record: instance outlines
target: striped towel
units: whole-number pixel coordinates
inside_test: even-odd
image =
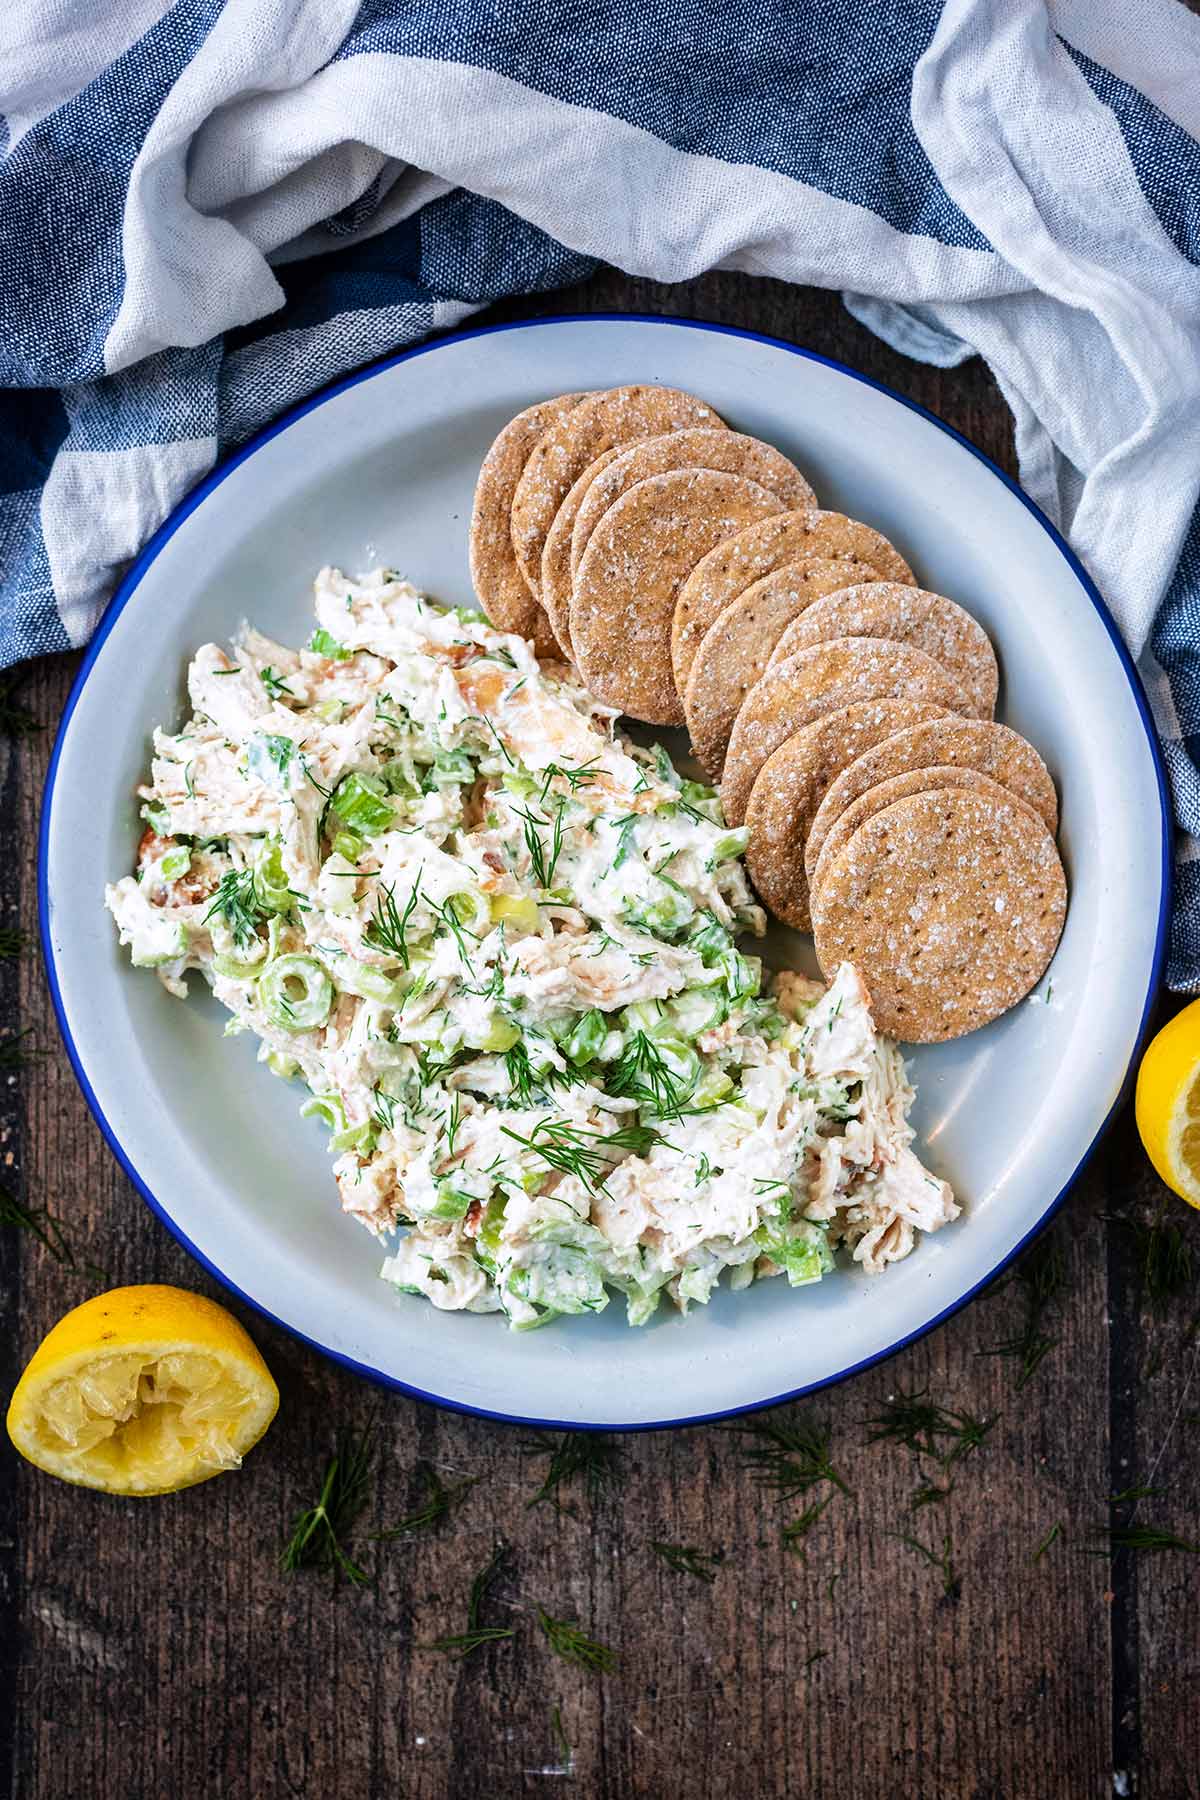
[[[577,281],[599,261],[666,282],[720,266],[839,289],[856,317],[908,355],[945,365],[984,355],[1013,411],[1023,485],[1068,536],[1107,597],[1152,697],[1180,826],[1170,982],[1200,988],[1200,19],[1173,0],[490,0],[88,0],[8,0],[0,55],[0,664],[85,642],[126,564],[180,498],[223,455],[280,411],[355,366],[461,320],[493,299]]]

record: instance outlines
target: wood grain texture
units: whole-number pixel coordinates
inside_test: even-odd
[[[1106,1214],[1151,1218],[1160,1196],[1125,1114],[1057,1223],[1068,1283],[1047,1324],[1057,1342],[1021,1393],[1012,1361],[987,1353],[1020,1325],[1022,1297],[1012,1285],[983,1297],[930,1338],[800,1410],[831,1424],[834,1461],[852,1492],[835,1493],[796,1557],[784,1550],[779,1530],[807,1501],[782,1506],[747,1473],[736,1430],[716,1427],[622,1439],[623,1480],[594,1503],[572,1491],[569,1512],[530,1503],[544,1468],[520,1430],[458,1417],[368,1387],[238,1307],[283,1390],[279,1420],[241,1473],[160,1502],[134,1504],[74,1491],[0,1456],[0,1793],[44,1800],[73,1796],[353,1796],[398,1793],[411,1800],[574,1791],[605,1797],[837,1796],[837,1800],[1196,1795],[1199,1557],[1090,1554],[1112,1490],[1150,1477],[1167,1492],[1138,1515],[1200,1537],[1196,1296],[1147,1310],[1132,1233]],[[37,956],[0,967],[3,1018],[31,1026],[47,1057],[0,1088],[0,1152],[11,1188],[66,1220],[78,1253],[104,1276],[62,1269],[23,1234],[0,1230],[0,1366],[6,1391],[43,1332],[70,1305],[102,1285],[161,1278],[223,1297],[143,1205],[101,1141],[60,1049]],[[854,324],[831,295],[728,274],[665,288],[608,273],[579,288],[489,316],[596,310],[671,312],[761,329],[839,357],[927,405],[1012,470],[1009,416],[980,363],[945,372],[908,363]],[[278,1555],[296,1512],[312,1502],[337,1428],[375,1417],[378,1472],[356,1542],[376,1580],[363,1590],[279,1572]],[[913,1511],[914,1491],[938,1470],[892,1444],[868,1445],[866,1424],[890,1394],[924,1388],[940,1403],[994,1421],[981,1446],[952,1469],[949,1498]],[[0,814],[7,853],[0,920],[34,926],[36,821],[50,732],[0,754]],[[419,1647],[463,1625],[469,1581],[501,1539],[512,1547],[489,1616],[516,1624],[518,1636],[458,1663]],[[367,1541],[417,1504],[421,1458],[450,1478],[479,1478],[451,1527],[405,1544]],[[536,1628],[536,1607],[579,1622],[620,1656],[615,1674],[596,1678],[555,1659]],[[57,720],[73,669],[70,658],[33,666],[23,696],[41,719]],[[648,1548],[657,1539],[726,1553],[711,1585],[671,1571]],[[909,1535],[938,1550],[948,1534],[955,1584],[901,1539]],[[1200,1220],[1170,1203],[1200,1268]],[[1055,1523],[1063,1534],[1035,1564],[1034,1550]],[[571,1752],[565,1756],[552,1722],[558,1706]]]

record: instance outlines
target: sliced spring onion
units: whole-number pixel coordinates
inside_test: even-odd
[[[264,1008],[273,1022],[285,1030],[295,1031],[315,1029],[325,1023],[332,1006],[334,993],[333,984],[326,970],[315,958],[300,954],[289,954],[275,958],[260,979],[259,992]]]

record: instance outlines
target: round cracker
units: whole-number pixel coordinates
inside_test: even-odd
[[[823,715],[859,701],[886,698],[907,698],[953,709],[958,694],[950,677],[928,655],[912,646],[879,640],[850,638],[818,645],[770,668],[748,694],[737,717],[725,761],[720,791],[725,817],[732,825],[741,825],[754,780],[771,753],[800,728]]]
[[[684,723],[683,708],[673,682],[670,648],[671,626],[677,594],[699,557],[752,522],[782,510],[781,502],[764,488],[742,476],[704,469],[686,469],[650,477],[630,489],[602,516],[587,547],[575,581],[570,610],[570,631],[578,666],[590,691],[603,701],[645,722],[672,725]]]
[[[799,930],[812,929],[803,853],[809,828],[826,789],[842,770],[870,748],[907,726],[950,715],[936,704],[889,698],[855,703],[824,715],[785,740],[768,758],[755,779],[747,805],[745,822],[751,831],[745,863],[761,900],[777,918]]]
[[[544,432],[574,409],[584,396],[574,392],[524,408],[496,437],[483,461],[476,486],[469,538],[470,571],[475,592],[490,622],[497,628],[532,640],[538,655],[558,656],[558,649],[545,616],[518,565],[511,537],[511,509],[516,488],[529,456]]]
[[[831,827],[815,863],[812,880],[812,892],[818,892],[824,873],[863,822],[895,801],[917,793],[949,788],[965,788],[1010,799],[1037,818],[1037,814],[1000,784],[975,770],[958,765],[932,765],[888,778],[868,789],[848,805]]]
[[[791,562],[810,555],[866,563],[883,579],[910,584],[915,579],[903,558],[882,534],[839,513],[802,508],[753,528],[700,561],[681,593],[672,632],[672,653],[678,691],[685,692],[695,651],[721,611],[750,585]]]
[[[828,976],[846,959],[858,966],[869,990],[876,1028],[905,1042],[933,1042],[958,1037],[990,1021],[1021,1000],[1041,978],[1057,946],[1066,913],[1066,879],[1053,837],[1035,813],[1014,798],[945,788],[902,798],[864,822],[828,868],[812,899],[817,959]]]
[[[555,516],[543,549],[539,584],[540,600],[557,643],[568,658],[574,658],[570,636],[569,611],[572,586],[572,569],[571,552],[573,526],[580,507],[594,480],[622,452],[615,448],[605,452],[588,466],[572,486]],[[711,434],[717,438],[726,434],[715,431]]]
[[[592,482],[573,522],[570,558],[571,572],[577,571],[589,538],[603,513],[640,480],[687,467],[701,467],[742,475],[775,494],[786,508],[816,508],[816,496],[806,479],[780,451],[757,438],[733,431],[696,428],[642,441],[620,452],[601,477]]]
[[[724,430],[723,422],[706,403],[680,389],[645,385],[620,387],[591,394],[548,429],[534,445],[517,484],[511,511],[511,531],[516,560],[533,593],[538,594],[541,560],[547,536],[561,503],[582,472],[607,449],[698,425]]]
[[[772,662],[819,642],[838,637],[878,637],[913,643],[940,663],[955,678],[965,701],[961,710],[969,717],[992,719],[998,692],[999,674],[993,647],[981,625],[957,603],[927,590],[895,583],[868,581],[828,595],[787,626],[771,655]]]
[[[791,621],[815,604],[823,595],[842,589],[848,578],[870,582],[874,573],[868,565],[829,558],[807,558],[789,563],[749,587],[724,608],[705,635],[693,659],[683,702],[694,753],[713,779],[719,779],[730,734],[745,696],[774,659],[770,652]]]
[[[988,721],[947,719],[906,727],[851,762],[829,787],[811,824],[806,851],[806,870],[811,884],[823,844],[836,819],[859,795],[888,778],[931,764],[970,767],[998,782],[1036,811],[1052,832],[1057,829],[1058,805],[1054,784],[1047,767],[1032,745],[1011,728]]]

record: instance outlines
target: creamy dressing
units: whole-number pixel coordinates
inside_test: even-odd
[[[760,964],[736,940],[766,930],[740,861],[747,834],[726,827],[715,791],[681,777],[662,750],[634,746],[564,665],[539,664],[525,640],[492,630],[478,615],[437,607],[387,570],[354,581],[329,568],[316,579],[317,630],[298,652],[245,627],[231,654],[210,643],[196,652],[187,677],[193,716],[178,734],[155,731],[138,870],[105,892],[123,943],[178,996],[196,968],[276,1073],[307,1086],[305,1106],[329,1124],[342,1206],[390,1244],[383,1277],[447,1310],[503,1311],[518,1328],[602,1308],[623,1294],[631,1324],[648,1320],[664,1294],[681,1309],[706,1300],[724,1270],[735,1287],[781,1272],[798,1287],[825,1275],[838,1245],[874,1274],[959,1212],[948,1187],[925,1170],[911,1149],[911,1091],[898,1050],[875,1034],[861,977],[845,964],[828,988],[783,971],[765,991]]]

